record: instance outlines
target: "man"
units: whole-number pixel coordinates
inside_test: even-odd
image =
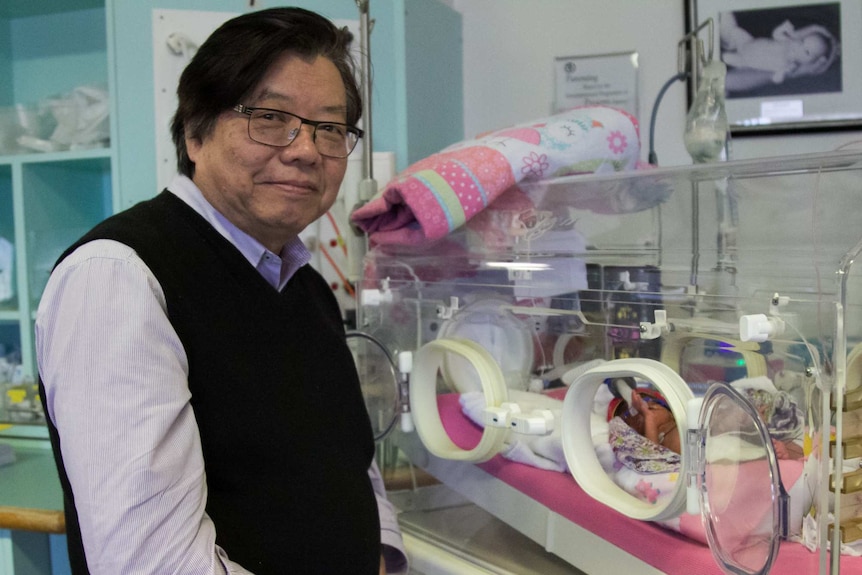
[[[378,574],[407,568],[398,531],[373,458],[373,437],[335,299],[323,279],[307,265],[309,255],[297,235],[332,206],[344,175],[348,156],[363,133],[355,127],[362,109],[348,49],[349,35],[315,13],[292,7],[248,13],[223,24],[200,48],[179,81],[179,105],[172,126],[180,174],[163,193],[99,224],[62,255],[44,292],[35,323],[41,390],[66,501],[68,542],[73,572],[100,574],[330,573]]]

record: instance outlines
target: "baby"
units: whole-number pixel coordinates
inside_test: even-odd
[[[738,381],[738,387],[757,411],[766,426],[778,459],[803,459],[802,441],[803,412],[787,393],[779,391],[764,377]],[[677,454],[681,454],[681,440],[680,433],[673,415],[663,397],[656,392],[646,389],[632,392],[632,405],[635,411],[629,411],[625,401],[617,400],[609,406],[608,420],[618,418],[638,434],[653,443]]]
[[[813,74],[825,71],[833,59],[836,46],[833,36],[822,26],[812,25],[796,30],[791,22],[787,21],[776,27],[771,38],[756,38],[738,25],[733,13],[724,13],[720,19],[720,34],[723,60],[730,67],[745,68],[770,72],[772,81],[777,84],[782,83],[786,78],[803,74]]]
[[[681,446],[680,435],[676,422],[663,397],[652,389],[640,388],[631,392],[632,411],[626,401],[620,398],[612,400],[608,407],[608,429],[610,444],[618,466],[626,467],[639,473],[653,474],[675,472],[679,471]]]
[[[640,393],[633,390],[632,397],[632,404],[637,414],[623,416],[624,421],[637,432],[655,443],[669,449],[677,454],[681,453],[680,435],[673,415],[662,398],[656,394]]]

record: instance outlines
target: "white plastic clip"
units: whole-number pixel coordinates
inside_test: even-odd
[[[437,317],[441,319],[451,319],[454,315],[459,309],[459,298],[455,296],[450,296],[450,306],[440,305],[436,306]]]
[[[516,413],[511,415],[510,426],[513,431],[520,434],[539,435],[548,435],[554,430],[555,418],[552,411],[539,409],[525,414]]]
[[[650,340],[660,337],[663,331],[668,331],[667,316],[666,310],[655,310],[654,315],[654,322],[640,322],[640,338]]]
[[[648,282],[631,282],[630,276],[630,272],[628,270],[620,272],[619,279],[622,285],[623,290],[628,291],[645,291],[649,288]]]
[[[389,286],[389,278],[385,278],[380,281],[380,289],[363,289],[360,293],[360,302],[362,306],[378,306],[385,302],[392,302],[393,296]]]
[[[402,351],[397,355],[398,369],[401,376],[399,384],[399,389],[401,408],[401,414],[400,418],[401,430],[406,433],[410,433],[414,431],[415,427],[410,409],[409,396],[409,384],[410,378],[413,368],[413,351]]]
[[[498,407],[490,406],[485,408],[483,413],[485,425],[492,427],[509,428],[512,415],[520,413],[520,406],[514,403],[504,402]]]
[[[769,313],[771,316],[775,316],[779,315],[779,308],[784,307],[789,304],[790,298],[786,296],[781,296],[777,293],[775,293],[772,298],[770,304]]]

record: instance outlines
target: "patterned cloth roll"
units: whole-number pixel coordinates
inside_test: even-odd
[[[524,182],[539,181],[568,175],[617,172],[636,169],[639,165],[640,144],[638,120],[625,112],[605,106],[578,107],[550,117],[481,135],[475,139],[459,142],[408,167],[371,200],[352,214],[351,218],[358,227],[368,233],[373,244],[418,245],[441,238],[465,224],[507,191]]]

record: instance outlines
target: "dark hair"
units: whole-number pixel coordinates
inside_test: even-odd
[[[270,9],[244,14],[226,22],[213,32],[201,46],[181,75],[177,91],[178,107],[171,125],[172,138],[176,148],[179,173],[190,177],[194,176],[194,164],[188,156],[185,141],[187,135],[194,138],[204,138],[211,133],[220,114],[240,103],[254,90],[276,60],[287,52],[306,57],[322,56],[333,62],[340,74],[346,88],[347,124],[354,125],[360,119],[362,109],[361,98],[355,76],[355,64],[349,49],[352,36],[347,29],[337,28],[331,21],[316,13],[300,8],[291,7]]]

